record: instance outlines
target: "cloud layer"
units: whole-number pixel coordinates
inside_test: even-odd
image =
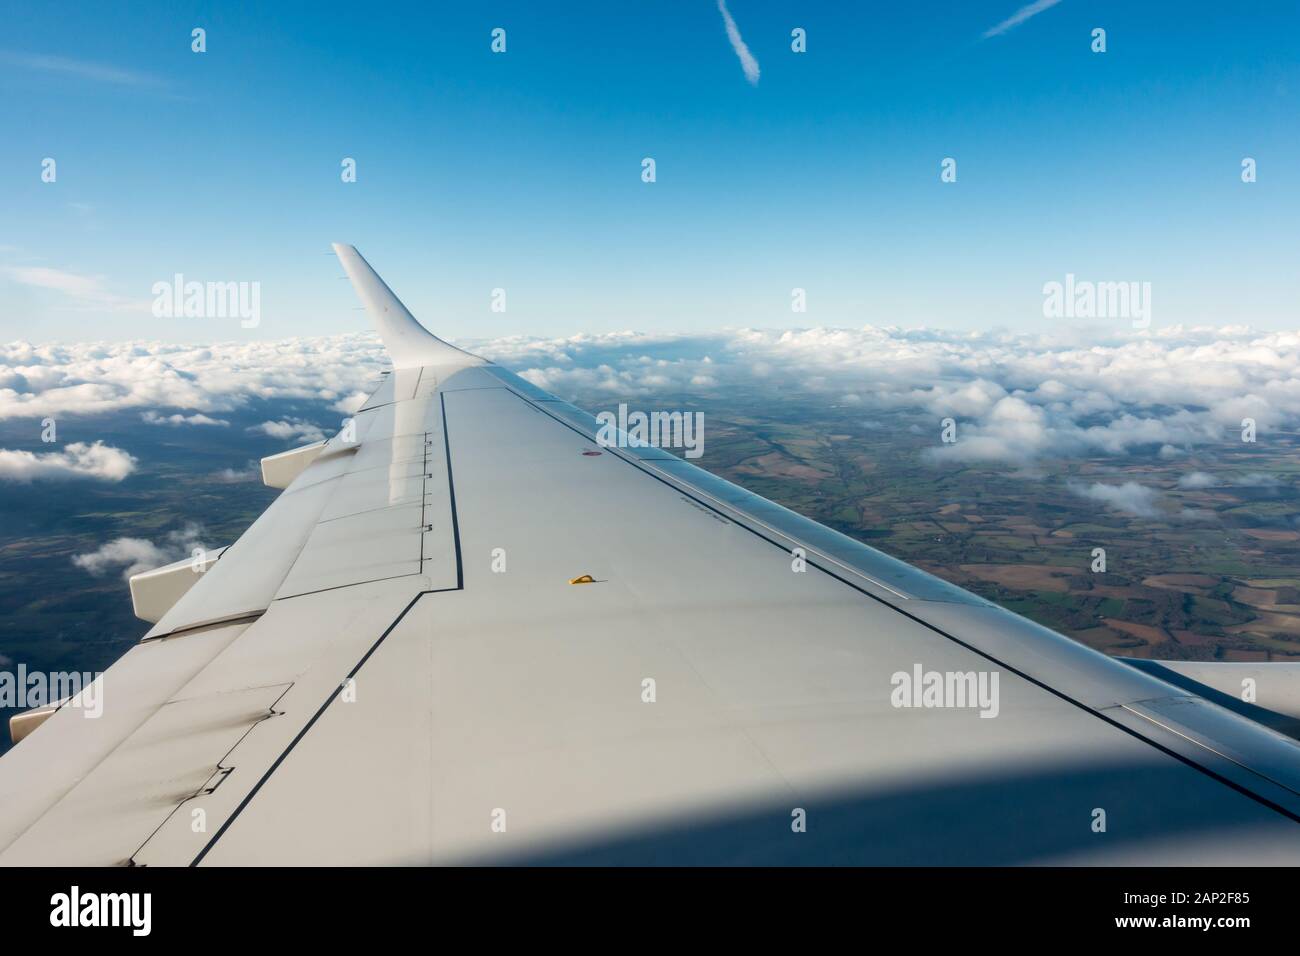
[[[518,337],[463,343],[466,347],[512,368],[537,385],[560,394],[603,403],[656,395],[703,396],[738,389],[807,397],[861,409],[864,417],[886,425],[899,413],[919,416],[956,421],[958,442],[933,448],[930,462],[1025,464],[1042,458],[1157,451],[1174,458],[1199,445],[1238,439],[1243,419],[1254,419],[1262,439],[1272,430],[1300,426],[1300,332],[1259,333],[1241,327],[1029,334],[976,334],[872,327],[857,329],[734,330],[694,335],[649,335],[626,332],[553,339]],[[138,409],[157,424],[205,426],[254,399],[320,400],[339,412],[353,409],[385,363],[382,348],[372,336],[351,335],[329,338],[196,346],[138,343],[38,347],[22,342],[0,347],[0,420]],[[315,440],[314,423],[288,418],[256,427],[287,440]],[[82,458],[7,457],[9,474],[42,467],[72,470]],[[115,449],[80,453],[86,461],[103,460]]]
[[[853,404],[867,413],[918,412],[938,422],[951,417],[957,424],[958,442],[937,446],[929,456],[932,463],[995,462],[1022,464],[1043,458],[1159,451],[1173,458],[1197,446],[1239,438],[1243,419],[1253,419],[1261,433],[1300,424],[1300,333],[1257,333],[1238,328],[1052,334],[971,334],[869,327],[861,329],[747,330],[697,337],[580,336],[565,340],[500,340],[479,346],[482,353],[519,368],[533,383],[553,391],[615,397],[668,392],[708,392],[711,388],[756,386],[782,394],[810,392],[830,403]]]
[[[161,411],[179,410],[214,417],[213,413],[235,410],[253,398],[343,401],[371,388],[386,360],[377,340],[370,336],[352,335],[325,339],[219,344],[200,346],[147,342],[36,346],[22,341],[0,346],[0,420],[108,412],[136,408],[166,418]]]

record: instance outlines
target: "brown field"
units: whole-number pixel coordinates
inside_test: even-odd
[[[1192,588],[1209,588],[1218,585],[1222,579],[1210,575],[1188,574],[1162,574],[1148,577],[1141,582],[1144,586],[1170,589],[1182,591]]]
[[[774,451],[746,461],[734,469],[739,473],[765,477],[782,478],[792,478],[804,481],[820,481],[826,479],[831,473],[829,469],[821,469]]]
[[[1279,604],[1279,591],[1260,589],[1241,586],[1234,588],[1232,594],[1233,600],[1255,607],[1262,607],[1271,608]]]
[[[1171,630],[1170,633],[1179,644],[1196,647],[1213,647],[1219,642],[1219,638],[1212,636],[1199,634],[1185,630]]]
[[[1241,624],[1230,626],[1224,629],[1229,633],[1239,634],[1243,633],[1254,634],[1292,636],[1300,637],[1300,616],[1266,612],[1262,612],[1257,619]],[[1300,653],[1300,643],[1294,650]]]
[[[1257,539],[1267,541],[1295,541],[1300,540],[1300,532],[1288,530],[1259,528],[1242,529],[1244,534]]]
[[[1099,597],[1110,597],[1122,600],[1141,599],[1149,596],[1141,587],[1135,586],[1098,585],[1093,587],[1089,593]]]
[[[1105,627],[1094,627],[1077,632],[1075,637],[1089,646],[1115,656],[1145,657],[1149,655],[1142,652],[1149,646],[1129,635],[1122,634]]]
[[[969,564],[959,566],[960,570],[978,579],[989,581],[1014,590],[1069,592],[1068,576],[1078,573],[1074,570],[1044,565],[978,565]]]
[[[1112,618],[1103,618],[1106,625],[1116,631],[1130,635],[1149,644],[1156,644],[1169,641],[1172,637],[1167,632],[1160,628],[1123,621]]]

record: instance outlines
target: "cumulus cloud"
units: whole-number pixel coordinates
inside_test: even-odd
[[[162,416],[155,412],[150,411],[142,414],[141,418],[146,424],[175,426],[188,425],[199,425],[228,426],[229,422],[225,420],[215,419],[200,413],[187,416],[179,414],[173,414],[169,416]]]
[[[365,403],[368,397],[368,393],[364,391],[355,391],[333,403],[330,407],[334,410],[338,411],[346,415],[351,415],[358,411]]]
[[[121,568],[124,577],[169,563],[163,550],[146,539],[122,537],[106,543],[95,551],[73,556],[72,563],[95,576],[100,576],[115,568]]]
[[[1161,498],[1157,492],[1136,482],[1130,481],[1117,485],[1111,485],[1098,482],[1089,485],[1075,484],[1070,485],[1071,490],[1080,496],[1098,501],[1120,512],[1144,518],[1153,518],[1161,516],[1158,504]]]
[[[226,468],[216,473],[216,479],[223,483],[238,483],[260,481],[261,477],[260,463],[252,460],[242,469]]]
[[[726,34],[738,58],[747,81],[752,85],[757,85],[760,77],[760,70],[759,65],[744,41],[734,20],[726,7],[725,0],[717,0],[717,6],[723,18]]]
[[[135,470],[137,459],[124,450],[98,442],[93,444],[73,443],[60,450],[40,453],[18,450],[0,449],[0,479],[27,484],[36,480],[54,480],[78,478],[89,478],[117,482],[123,480]]]
[[[324,440],[327,436],[320,427],[304,420],[291,418],[286,420],[274,421],[266,421],[256,426],[252,426],[247,430],[265,434],[272,437],[287,440],[297,440],[308,443]]]
[[[156,544],[149,539],[120,537],[106,543],[94,551],[72,556],[72,563],[94,576],[101,576],[118,569],[124,578],[174,562],[192,555],[195,549],[203,550],[201,542],[202,528],[194,523],[168,533],[162,542]]]
[[[958,442],[927,451],[926,456],[930,461],[993,462],[1001,461],[1026,462],[1040,456],[1054,439],[1054,431],[1047,423],[1047,416],[1043,409],[1015,396],[1005,396],[992,405],[983,416],[983,422],[969,430],[969,434],[958,431]]]

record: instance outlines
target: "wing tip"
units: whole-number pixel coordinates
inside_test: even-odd
[[[365,307],[395,367],[413,367],[451,362],[463,362],[467,364],[483,364],[484,360],[443,341],[423,326],[409,311],[355,247],[347,243],[333,242],[332,247],[350,281]]]

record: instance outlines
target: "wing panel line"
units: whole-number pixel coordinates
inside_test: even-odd
[[[445,402],[445,393],[440,391],[439,395],[442,415],[444,443],[447,463],[448,486],[452,521],[453,538],[457,565],[457,584],[456,589],[462,589],[464,580],[460,537],[456,504],[453,473]]]
[[[457,585],[453,587],[418,592],[397,617],[370,647],[296,735],[286,748],[275,760],[189,865],[197,867],[267,782],[276,770],[337,698],[347,680],[354,678],[365,664],[422,597],[432,594],[463,590],[463,570],[450,447],[447,435],[445,400],[442,400],[444,446],[446,457],[450,503],[457,568]]]

